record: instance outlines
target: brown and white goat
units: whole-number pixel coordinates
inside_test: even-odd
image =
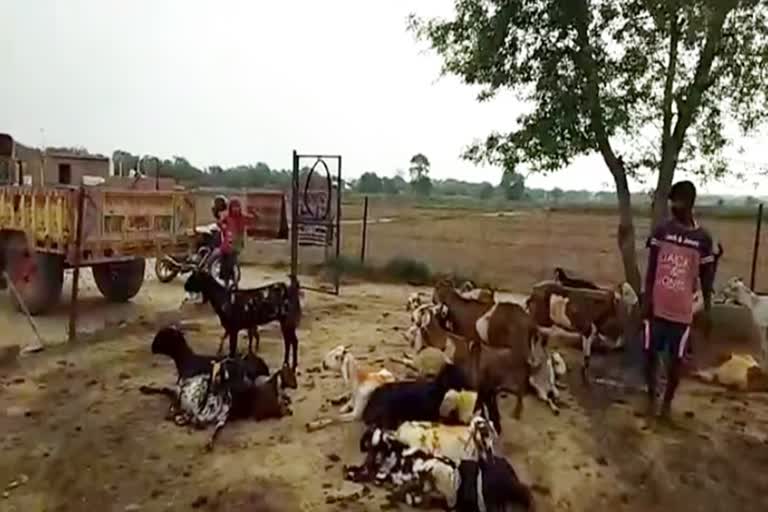
[[[623,331],[625,322],[632,308],[639,303],[638,297],[628,283],[623,283],[614,290],[590,290],[567,288],[558,283],[550,281],[536,284],[526,303],[529,313],[539,327],[549,328],[555,326],[565,330],[579,334],[581,338],[584,361],[582,372],[583,379],[587,381],[592,346],[598,337],[617,348],[623,345]]]
[[[339,345],[327,353],[322,364],[323,368],[337,371],[341,373],[345,385],[349,390],[350,398],[340,410],[338,421],[349,422],[361,419],[365,407],[372,392],[382,384],[396,381],[394,376],[388,369],[381,369],[377,371],[368,370],[360,367],[356,359],[347,346]]]

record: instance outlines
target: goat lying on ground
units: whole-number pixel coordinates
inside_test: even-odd
[[[200,375],[206,375],[210,373],[213,364],[222,360],[220,357],[200,355],[193,352],[189,346],[182,331],[174,327],[166,327],[159,330],[154,337],[151,347],[152,353],[166,355],[174,361],[179,379],[184,379]],[[267,365],[262,359],[250,353],[245,359],[248,363],[249,372],[248,377],[252,380],[260,376],[267,376],[269,372]]]
[[[229,355],[233,358],[237,351],[237,337],[240,330],[247,330],[249,339],[248,352],[252,352],[253,337],[256,337],[256,349],[259,345],[258,327],[277,320],[280,324],[285,346],[283,365],[289,365],[289,357],[292,353],[292,369],[297,368],[298,352],[298,339],[296,333],[301,315],[298,283],[292,276],[290,284],[276,283],[257,288],[229,290],[219,283],[208,272],[194,271],[187,280],[184,287],[187,293],[200,293],[212,306],[225,330],[219,348],[219,354],[223,347],[224,337],[229,336]]]
[[[478,448],[495,454],[498,435],[490,423],[480,415],[475,415],[468,425],[455,426],[423,421],[411,421],[403,423],[396,430],[389,430],[378,427],[369,427],[363,434],[360,441],[360,450],[368,455],[363,465],[356,468],[347,468],[347,476],[354,480],[361,478],[374,478],[381,483],[392,479],[391,471],[396,463],[395,458],[405,450],[417,450],[431,456],[446,458],[457,464],[463,460],[475,460],[479,457]]]
[[[322,364],[323,368],[337,371],[341,373],[345,385],[351,393],[349,401],[340,409],[339,421],[355,421],[361,418],[371,393],[382,384],[396,381],[394,376],[388,369],[382,369],[378,371],[369,371],[359,368],[357,360],[349,350],[347,346],[339,345],[327,353]]]
[[[491,289],[478,287],[473,281],[466,281],[456,290],[463,298],[475,300],[487,303],[493,303],[495,300],[495,292]]]
[[[585,289],[599,290],[600,288],[592,282],[587,280],[569,277],[563,269],[559,267],[556,267],[554,273],[554,281],[566,287]]]
[[[447,391],[451,389],[460,390],[469,388],[462,371],[452,365],[446,365],[433,381],[407,381],[387,383],[381,385],[372,392],[363,412],[363,420],[366,424],[391,429],[397,428],[400,424],[406,421],[438,421],[440,416],[440,407]]]
[[[450,427],[425,423],[404,424],[398,431],[392,433],[376,429],[365,433],[361,442],[361,450],[367,452],[366,460],[361,467],[346,467],[347,479],[392,484],[396,487],[390,495],[391,500],[404,502],[410,505],[432,505],[434,501],[444,504],[446,509],[462,512],[475,512],[481,510],[508,510],[509,505],[520,504],[530,511],[534,507],[530,490],[520,482],[514,470],[504,458],[496,455],[494,447],[496,435],[491,426],[481,417],[475,417],[469,427],[451,428],[454,432],[460,430],[462,434],[443,436],[431,433],[446,430]],[[406,428],[414,430],[412,435],[404,437],[400,431]]]
[[[615,348],[622,346],[624,321],[640,301],[628,283],[622,283],[615,291],[607,290],[576,290],[564,287],[556,282],[544,282],[536,285],[526,303],[531,316],[539,327],[549,328],[555,325],[563,329],[578,333],[581,337],[584,362],[582,370],[583,381],[588,382],[588,373],[592,347],[596,339],[610,340]]]
[[[406,311],[411,312],[415,310],[419,307],[423,305],[427,302],[427,297],[425,293],[421,292],[414,292],[409,294],[408,298],[406,302]]]
[[[172,358],[176,366],[178,376],[176,388],[141,386],[140,391],[146,394],[162,394],[172,400],[169,415],[177,424],[205,428],[214,424],[215,429],[207,447],[212,448],[216,437],[229,419],[242,418],[264,419],[289,414],[285,397],[281,396],[277,386],[296,388],[295,376],[290,368],[285,367],[271,377],[266,363],[257,356],[250,354],[241,359],[223,359],[195,354],[188,345],[184,336],[178,329],[170,327],[159,330],[152,343],[152,353],[165,355]]]

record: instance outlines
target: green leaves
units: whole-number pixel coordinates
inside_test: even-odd
[[[510,90],[534,108],[516,119],[507,133],[494,133],[466,150],[467,159],[497,164],[511,170],[525,162],[535,171],[547,172],[567,166],[575,156],[600,150],[606,156],[620,156],[626,173],[640,175],[659,171],[665,160],[673,166],[664,172],[673,172],[678,160],[707,176],[722,177],[728,170],[721,155],[728,142],[726,127],[735,122],[747,132],[766,120],[768,110],[768,8],[766,0],[454,0],[455,14],[449,19],[410,19],[409,27],[443,59],[443,71],[461,77],[466,83],[483,86],[478,99],[485,100],[501,89]],[[666,109],[670,121],[669,144],[662,144],[662,121]],[[665,109],[664,96],[665,84],[669,84],[673,102]],[[669,60],[673,43],[676,49],[674,62]]]

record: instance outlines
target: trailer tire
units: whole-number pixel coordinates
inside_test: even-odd
[[[35,315],[43,314],[57,305],[60,299],[63,285],[63,271],[64,265],[63,256],[35,251],[28,248],[24,239],[19,236],[7,241],[5,253],[5,262],[6,271],[13,285],[30,314]],[[19,311],[23,311],[16,294],[11,292],[10,297],[13,307]]]
[[[112,302],[126,302],[135,296],[140,290],[144,280],[145,270],[145,260],[142,258],[130,260],[131,261],[103,263],[92,266],[92,274],[97,287],[103,296],[108,300]]]

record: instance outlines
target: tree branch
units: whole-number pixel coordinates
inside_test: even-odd
[[[690,127],[695,113],[700,106],[703,95],[713,82],[711,74],[713,62],[717,55],[722,37],[722,31],[725,20],[728,15],[737,5],[737,0],[729,0],[721,2],[717,2],[717,6],[713,8],[713,12],[708,24],[706,40],[700,54],[693,80],[685,89],[685,93],[678,104],[678,117],[672,135],[673,150],[678,154],[682,146],[686,131]]]
[[[677,6],[673,3],[670,7],[669,20],[670,39],[669,40],[669,54],[666,72],[663,101],[663,122],[661,142],[661,151],[662,159],[665,152],[665,148],[669,141],[671,134],[673,114],[672,110],[674,95],[674,81],[677,70],[678,50],[678,46],[680,34],[680,22],[678,16]]]

